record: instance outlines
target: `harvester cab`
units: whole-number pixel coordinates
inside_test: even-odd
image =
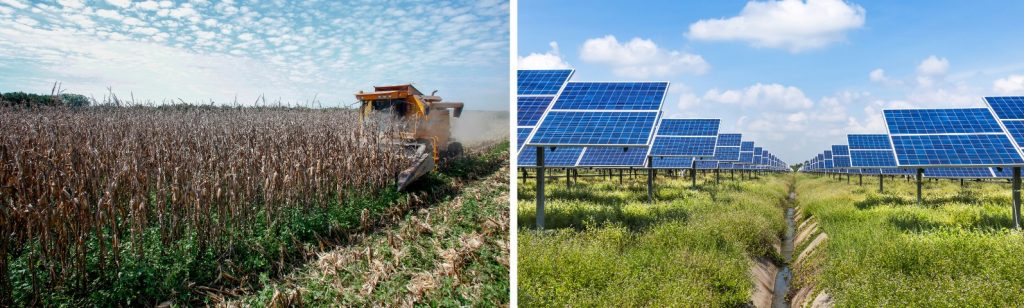
[[[446,102],[434,92],[427,96],[410,84],[388,86],[375,86],[373,92],[360,92],[355,95],[361,104],[360,109],[361,119],[365,120],[369,116],[386,114],[409,122],[410,128],[394,137],[396,142],[401,144],[407,155],[413,158],[413,164],[399,173],[397,180],[398,189],[403,190],[417,179],[435,169],[441,157],[454,157],[462,154],[463,146],[451,136],[450,117],[461,117],[464,104],[460,102]]]

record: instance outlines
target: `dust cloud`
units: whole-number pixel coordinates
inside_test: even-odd
[[[490,111],[464,110],[460,118],[452,118],[452,135],[457,141],[462,143],[468,147],[481,144],[508,140],[509,136],[509,122],[510,113],[507,111]]]

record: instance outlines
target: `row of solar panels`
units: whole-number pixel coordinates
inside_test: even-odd
[[[755,147],[753,141],[741,141],[742,134],[719,134],[720,119],[678,119],[662,118],[662,109],[669,82],[569,82],[574,70],[518,70],[517,124],[518,166],[536,166],[536,147],[544,148],[544,167],[648,167],[648,157],[653,168],[669,168],[785,170],[786,164],[768,151]]]
[[[1024,141],[1024,97],[986,97],[984,101],[988,108],[929,109],[896,109],[883,111],[888,134],[848,134],[848,145],[833,145],[827,150],[806,161],[802,171],[813,172],[847,172],[862,173],[860,169],[879,170],[896,174],[914,174],[913,169],[924,168],[926,177],[973,178],[1009,177],[1009,168],[1002,167],[1024,166],[1024,150],[1020,149]]]

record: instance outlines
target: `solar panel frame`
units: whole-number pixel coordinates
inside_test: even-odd
[[[550,148],[544,148],[545,154],[544,167],[571,168],[575,167],[582,156],[584,147],[559,147],[553,150]],[[517,159],[518,167],[537,167],[536,160],[536,149],[531,149],[527,151],[523,151],[517,155]]]
[[[517,143],[517,157],[526,148],[527,142],[532,136],[536,128],[536,126],[547,113],[575,72],[572,68],[567,70],[517,70]],[[545,98],[550,98],[547,104],[536,121],[531,121],[532,125],[519,125],[518,100],[522,97]],[[557,82],[557,89],[543,89],[533,90],[529,89],[530,83],[525,84],[526,91],[531,93],[520,93],[523,91],[525,78],[521,78],[523,73],[530,74],[546,74],[550,77],[561,74],[566,76],[554,78],[552,82]],[[523,129],[528,129],[525,139],[520,135],[524,133]],[[556,83],[549,83],[549,87]]]
[[[939,178],[968,179],[991,178],[995,177],[991,168],[985,167],[984,168],[978,167],[974,167],[970,168],[925,168],[923,177],[928,178]]]

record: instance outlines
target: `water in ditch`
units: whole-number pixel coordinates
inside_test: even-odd
[[[778,273],[776,277],[774,288],[772,307],[775,308],[789,307],[790,305],[786,298],[789,290],[789,285],[792,278],[792,273],[790,268],[794,247],[795,226],[793,205],[796,197],[796,193],[791,191],[789,195],[789,199],[784,210],[784,214],[786,223],[786,228],[782,244],[782,256],[785,263]]]

